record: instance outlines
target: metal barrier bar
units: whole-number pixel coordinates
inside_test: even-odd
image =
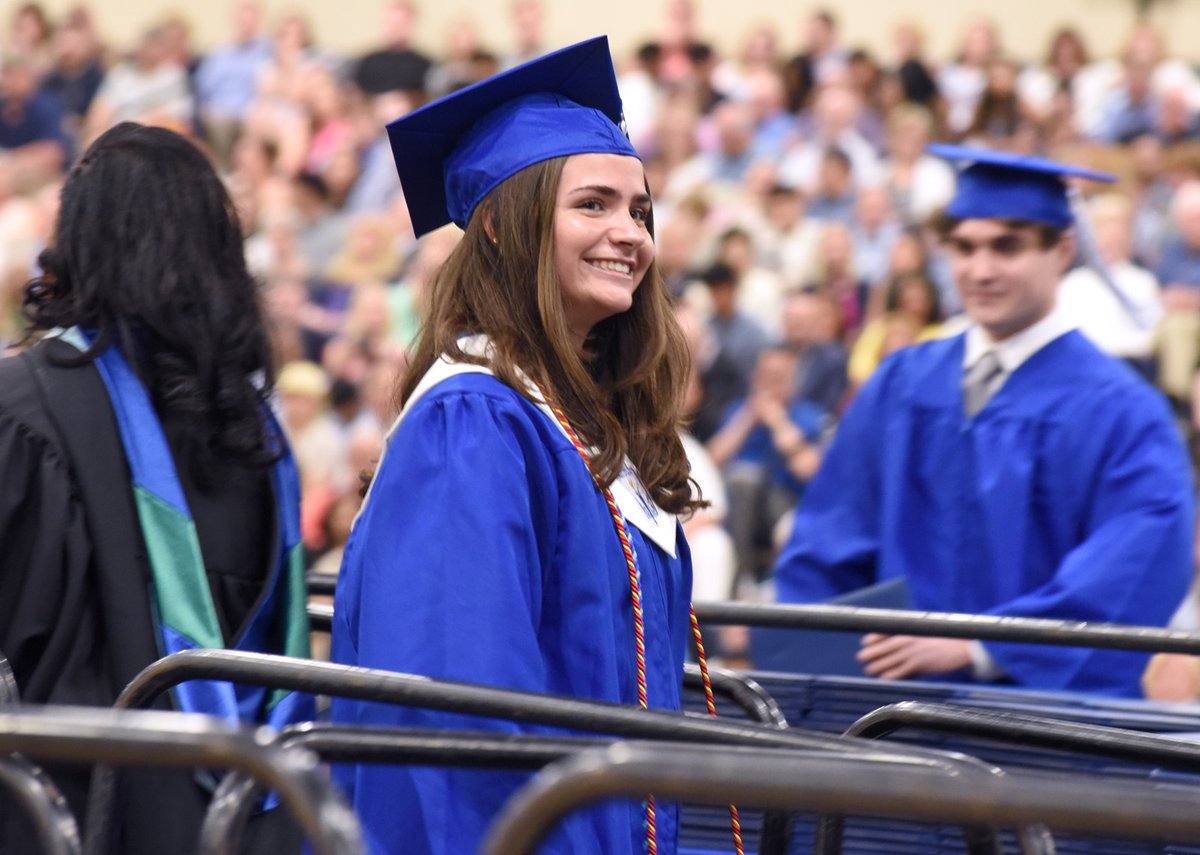
[[[775,700],[756,682],[740,673],[710,666],[710,676],[714,691],[726,696],[741,708],[753,720],[781,727],[787,727],[786,718]],[[327,604],[317,604],[310,603],[307,608],[312,630],[318,632],[332,632],[333,607]],[[698,666],[690,663],[684,666],[684,684],[690,688],[702,688],[703,684]],[[325,576],[329,574],[309,574],[310,586],[314,576]]]
[[[137,712],[39,706],[37,710],[0,712],[0,753],[19,752],[30,757],[67,763],[108,763],[133,766],[230,768],[242,771],[266,782],[279,796],[320,855],[341,855],[362,852],[361,834],[356,818],[320,772],[315,756],[300,750],[285,751],[269,744],[268,733],[234,728],[210,717],[162,712]]]
[[[729,698],[746,713],[751,720],[781,729],[790,727],[787,719],[773,696],[757,682],[744,673],[709,665],[709,680],[714,694]],[[791,815],[785,812],[765,811],[763,816],[759,839],[759,855],[786,855],[791,837]],[[687,663],[684,667],[684,687],[704,691],[703,674],[698,664]]]
[[[782,729],[789,728],[789,723],[774,697],[756,681],[744,673],[709,665],[709,676],[714,693],[728,698],[740,708],[752,721]],[[697,664],[687,663],[684,667],[684,687],[703,691],[704,686],[702,672]]]
[[[745,722],[657,710],[640,710],[631,706],[437,680],[420,676],[273,655],[224,650],[193,650],[173,654],[147,666],[124,690],[115,703],[117,709],[143,708],[175,685],[190,680],[218,680],[360,700],[394,704],[634,738],[851,750],[855,744],[828,734],[769,728]],[[902,753],[918,750],[905,747]]]
[[[302,747],[315,753],[325,762],[427,765],[534,771],[584,750],[610,746],[614,739],[433,731],[417,729],[372,728],[306,723],[285,728],[277,735],[276,744],[285,747]],[[253,779],[234,771],[223,779],[213,799],[201,830],[201,850],[209,855],[233,855],[241,851],[240,844],[252,807],[262,789]]]
[[[316,596],[334,596],[336,588],[336,584],[338,576],[334,574],[309,572],[306,578],[308,594]]]
[[[1153,627],[1138,627],[1077,621],[883,609],[828,605],[771,605],[735,602],[697,603],[695,607],[699,622],[709,624],[849,631],[959,638],[1150,652],[1176,652],[1200,655],[1200,634]]]
[[[37,767],[19,755],[0,758],[0,788],[6,791],[29,818],[42,851],[51,855],[79,855],[81,850],[78,826],[65,800],[53,782]]]
[[[505,734],[438,732],[416,729],[366,728],[310,723],[287,728],[278,735],[277,744],[289,747],[297,746],[311,750],[327,762],[361,762],[536,770],[587,751],[610,747],[616,741],[581,737],[516,736]],[[202,828],[202,851],[208,855],[233,855],[240,850],[239,845],[250,810],[262,788],[241,773],[231,773],[220,784]],[[694,749],[694,743],[656,743],[664,749]],[[788,840],[785,836],[777,848],[760,846],[760,852],[786,852]],[[998,841],[993,839],[987,844],[992,852],[998,852]],[[932,768],[943,768],[935,762],[924,760]],[[882,758],[890,755],[876,754],[871,756]]]
[[[1003,713],[958,706],[908,701],[882,707],[862,717],[846,730],[845,735],[868,739],[881,739],[905,728],[915,728],[958,735],[1014,742],[1026,746],[1087,752],[1098,756],[1148,764],[1158,764],[1185,771],[1200,772],[1200,744],[1186,740],[1124,729],[1072,722],[1014,712]]]
[[[725,719],[655,710],[642,710],[621,705],[435,680],[430,678],[271,655],[222,650],[195,650],[173,654],[145,668],[126,688],[116,702],[118,708],[144,708],[175,684],[193,679],[218,680],[501,719],[632,738],[717,744],[773,746],[846,752],[872,750],[841,737],[807,731],[786,730]],[[999,770],[964,755],[905,746],[889,746],[889,753],[932,760],[957,775],[995,775]],[[111,810],[111,773],[97,771],[88,808],[89,829]],[[969,831],[968,840],[979,836]]]
[[[0,707],[16,705],[20,701],[19,691],[14,674],[6,657],[0,651]]]
[[[1024,825],[1043,822],[1060,830],[1148,840],[1200,838],[1200,789],[1125,780],[1114,782],[1056,775],[1012,774],[966,782],[916,759],[809,752],[782,752],[743,748],[724,748],[702,751],[674,748],[668,752],[649,744],[623,743],[604,750],[589,751],[547,767],[510,800],[487,834],[483,855],[523,855],[543,840],[553,824],[570,811],[602,799],[654,792],[665,798],[718,805],[732,801],[774,808],[967,824]]]

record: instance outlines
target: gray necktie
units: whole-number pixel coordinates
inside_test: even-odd
[[[993,351],[988,351],[966,372],[963,382],[964,413],[970,419],[981,410],[1002,384],[1005,372],[1000,360]]]

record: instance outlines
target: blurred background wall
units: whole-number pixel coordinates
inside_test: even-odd
[[[829,3],[796,3],[783,0],[696,0],[699,33],[723,53],[735,51],[753,27],[770,21],[786,49],[799,46],[805,18],[817,8],[828,8],[839,20],[843,43],[867,48],[884,59],[891,54],[891,31],[902,20],[916,21],[926,33],[928,55],[939,60],[952,56],[966,24],[978,16],[989,16],[998,27],[1007,55],[1021,62],[1042,58],[1052,31],[1065,24],[1076,26],[1097,56],[1116,55],[1141,5],[1133,0],[843,0]],[[658,32],[667,0],[545,0],[548,45],[559,46],[604,32],[609,34],[618,57],[628,56],[632,49]],[[192,25],[194,44],[203,51],[227,39],[233,0],[87,0],[105,40],[118,49],[131,47],[140,31],[169,14],[179,14]],[[336,52],[354,53],[375,44],[383,2],[374,0],[267,0],[268,21],[283,11],[301,10],[309,19],[321,47]],[[466,17],[476,23],[485,44],[501,50],[513,39],[507,0],[418,0],[417,43],[428,51],[442,52],[454,23]],[[1194,61],[1200,59],[1200,0],[1150,0],[1148,15],[1167,37],[1167,53]],[[43,6],[56,17],[80,0],[44,0]],[[15,0],[6,0],[0,8],[16,8]]]

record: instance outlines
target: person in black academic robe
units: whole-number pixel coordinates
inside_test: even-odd
[[[169,131],[122,124],[100,138],[67,180],[54,248],[41,256],[45,274],[29,286],[26,302],[34,330],[74,325],[95,331],[98,345],[109,331],[110,347],[141,356],[138,373],[150,393],[195,526],[205,577],[226,647],[239,638],[267,592],[270,565],[277,562],[278,510],[298,514],[297,497],[274,489],[271,462],[281,454],[261,413],[263,393],[249,378],[254,365],[269,378],[266,338],[253,287],[245,268],[233,209],[210,166],[191,144]],[[23,703],[110,707],[125,684],[164,652],[154,616],[151,565],[112,395],[94,360],[64,339],[51,337],[0,363],[0,651],[12,665]],[[111,851],[129,855],[194,852],[210,793],[190,770],[124,772],[119,775]],[[128,206],[139,182],[165,175],[194,184],[126,216],[97,225],[106,205]],[[252,852],[298,852],[298,832],[276,810],[250,834]],[[0,854],[34,852],[29,829],[9,800],[0,799]],[[82,825],[91,769],[76,766],[48,768]],[[78,241],[103,240],[127,227],[128,242],[107,241],[108,260],[82,279],[77,264]],[[188,390],[199,372],[226,397],[224,405],[197,395],[200,413],[187,411]],[[189,287],[210,292],[206,311],[184,304]],[[213,262],[185,272],[172,267],[203,252]],[[240,394],[247,420],[244,426],[226,405]],[[273,630],[265,652],[283,652],[279,632]],[[168,336],[170,326],[189,329],[189,336]],[[171,710],[173,701],[164,695],[155,706]],[[150,227],[151,218],[174,221]]]

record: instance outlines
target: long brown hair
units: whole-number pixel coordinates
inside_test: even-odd
[[[594,451],[590,464],[593,477],[605,488],[616,481],[627,455],[655,501],[668,512],[679,513],[698,505],[691,497],[687,461],[677,433],[689,361],[687,346],[673,315],[662,276],[653,262],[635,292],[631,308],[596,325],[581,352],[573,342],[564,313],[561,285],[554,266],[555,204],[565,156],[534,164],[500,183],[483,201],[467,225],[464,237],[433,280],[428,314],[400,391],[401,402],[407,401],[422,376],[443,353],[455,361],[484,363],[460,350],[456,339],[466,333],[484,333],[495,347],[489,365],[499,379],[525,395],[520,370],[565,412],[572,426]],[[484,223],[489,219],[497,243],[493,244]]]

